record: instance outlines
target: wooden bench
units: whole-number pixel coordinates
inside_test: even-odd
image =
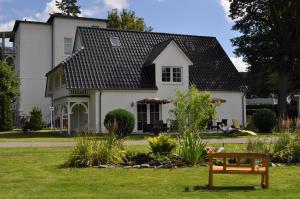
[[[261,175],[261,185],[264,189],[269,187],[269,160],[268,155],[264,154],[256,153],[209,153],[209,180],[208,187],[211,188],[213,187],[213,174],[246,174]],[[214,165],[214,160],[217,159],[221,160],[222,164],[221,166]]]

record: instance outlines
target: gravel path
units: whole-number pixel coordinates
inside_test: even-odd
[[[0,148],[14,148],[33,147],[69,147],[74,146],[74,142],[0,142]],[[221,139],[206,139],[205,141],[209,144],[223,144],[221,143],[228,144],[244,144],[248,142],[249,138],[225,138]],[[148,144],[148,142],[144,140],[139,140],[137,141],[125,141],[124,145],[144,145]],[[266,142],[270,142],[273,140],[270,138],[263,138],[262,140]]]

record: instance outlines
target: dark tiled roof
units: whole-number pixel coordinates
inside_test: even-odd
[[[212,37],[207,37],[161,33],[150,33],[97,28],[79,27],[77,31],[80,34],[81,42],[84,48],[63,63],[67,86],[69,88],[100,89],[157,89],[155,84],[153,72],[154,67],[146,66],[145,62],[151,62],[168,44],[172,40],[176,43],[194,64],[190,69],[189,79],[191,84],[195,84],[200,90],[239,90],[241,85],[241,80],[238,72],[218,42],[216,38]],[[119,37],[121,43],[121,47],[112,47],[110,41],[110,37]]]

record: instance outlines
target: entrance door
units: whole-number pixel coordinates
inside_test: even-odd
[[[143,131],[145,128],[147,124],[147,104],[137,104],[137,114],[138,130],[139,130]]]

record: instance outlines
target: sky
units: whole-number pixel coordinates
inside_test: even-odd
[[[234,23],[228,16],[229,6],[228,0],[78,0],[78,5],[81,5],[82,16],[89,17],[106,18],[108,11],[114,8],[120,9],[129,9],[135,11],[137,16],[143,17],[147,25],[152,26],[155,32],[161,32],[187,34],[205,36],[215,36],[218,40],[239,71],[246,71],[246,65],[242,60],[234,55],[234,48],[231,43],[230,39],[239,35],[238,33],[230,29]],[[38,21],[46,21],[51,13],[58,11],[55,5],[55,0],[0,0],[0,31],[11,30],[16,19],[22,19]]]

